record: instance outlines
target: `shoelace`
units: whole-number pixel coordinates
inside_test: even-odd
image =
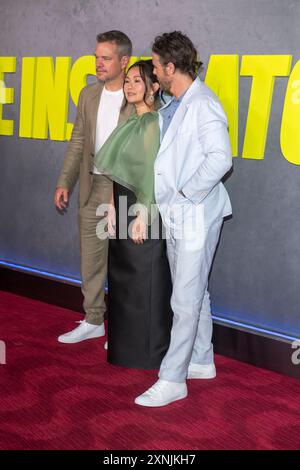
[[[151,397],[154,393],[154,395],[158,393],[158,394],[162,394],[167,385],[166,383],[158,382],[157,381],[148,391],[148,393]]]
[[[81,326],[83,326],[83,328],[86,323],[86,321],[84,320],[78,320],[80,321],[76,321],[74,322],[79,324],[80,325],[76,328],[79,328]]]

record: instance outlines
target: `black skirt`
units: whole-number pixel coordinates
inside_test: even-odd
[[[147,369],[158,368],[169,346],[172,321],[172,311],[170,305],[172,287],[170,271],[166,251],[166,242],[162,238],[162,232],[157,240],[148,238],[142,245],[135,244],[130,237],[124,238],[128,230],[128,225],[134,220],[134,216],[125,216],[124,212],[128,213],[128,208],[136,202],[135,196],[131,191],[114,182],[114,195],[116,210],[116,239],[111,239],[109,243],[108,284],[108,361],[113,364],[130,368],[138,368]]]

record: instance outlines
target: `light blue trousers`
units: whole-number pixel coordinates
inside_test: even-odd
[[[175,228],[171,229],[167,241],[167,251],[173,284],[171,304],[174,315],[169,348],[161,364],[159,378],[175,382],[185,382],[190,362],[205,365],[213,363],[212,322],[209,293],[207,289],[208,278],[224,218],[218,218],[210,223],[204,230],[201,243],[192,243],[191,239],[179,238]]]

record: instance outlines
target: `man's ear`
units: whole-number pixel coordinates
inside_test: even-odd
[[[169,62],[165,67],[165,69],[167,73],[167,75],[173,75],[175,72],[175,65],[171,62]]]
[[[151,86],[152,90],[154,93],[154,94],[158,91],[160,87],[159,83],[155,82],[156,83],[152,83]]]
[[[121,59],[121,66],[122,70],[125,70],[127,68],[130,58],[129,56],[123,56]]]

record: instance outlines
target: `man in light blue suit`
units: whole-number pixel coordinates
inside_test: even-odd
[[[214,378],[216,374],[211,341],[212,335],[212,323],[208,285],[208,278],[224,217],[230,215],[232,211],[228,194],[221,181],[232,165],[232,158],[225,114],[217,97],[196,75],[197,52],[190,39],[179,31],[157,36],[152,47],[154,71],[163,90],[174,96],[160,111],[161,146],[155,164],[155,197],[164,223],[167,229],[167,249],[173,283],[173,289],[171,303],[174,314],[170,345],[160,367],[159,380],[144,393],[135,399],[136,404],[153,407],[166,405],[187,396],[186,379],[203,379]]]

